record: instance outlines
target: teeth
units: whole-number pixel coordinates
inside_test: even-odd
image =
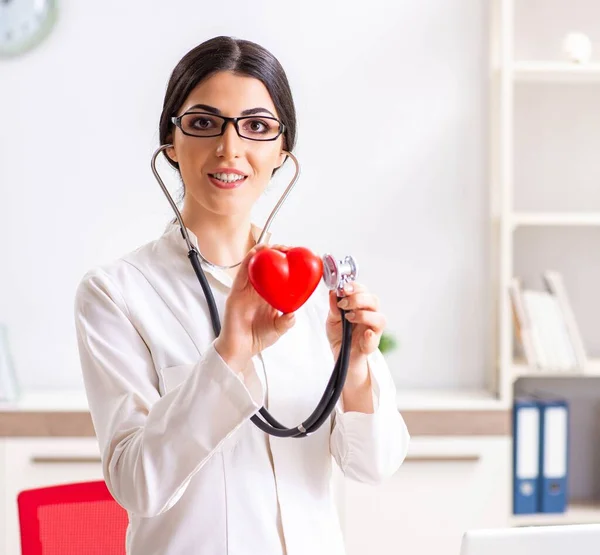
[[[226,173],[215,173],[217,174],[213,174],[215,178],[225,182],[233,182],[238,181],[244,179],[245,176],[239,175],[240,174]]]

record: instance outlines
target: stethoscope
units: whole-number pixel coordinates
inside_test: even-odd
[[[352,324],[346,319],[344,310],[340,309],[342,320],[342,342],[340,353],[323,395],[314,411],[306,420],[296,427],[288,428],[279,422],[263,407],[258,410],[264,421],[258,414],[251,416],[251,421],[264,432],[279,437],[305,437],[317,430],[327,419],[334,409],[341,395],[347,374],[352,334]],[[236,267],[242,262],[229,266],[222,266],[214,264],[205,258],[191,241],[180,212],[177,206],[156,169],[156,160],[159,154],[174,145],[168,144],[159,147],[154,153],[151,160],[152,171],[169,202],[177,218],[182,236],[188,248],[188,257],[205,295],[215,336],[219,337],[221,329],[220,319],[213,294],[203,271],[200,260],[210,267],[222,270]],[[358,272],[358,265],[352,256],[348,256],[340,262],[328,253],[322,257],[323,265],[323,279],[329,290],[336,290],[338,301],[342,298],[345,283],[356,280]],[[296,157],[291,153],[283,151],[295,163],[295,174],[268,218],[257,242],[261,244],[273,220],[298,180],[300,172],[300,166]]]

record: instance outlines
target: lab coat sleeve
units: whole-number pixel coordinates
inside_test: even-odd
[[[403,418],[398,410],[396,402],[396,389],[385,359],[380,351],[377,350],[368,356],[368,366],[371,380],[374,412],[370,414],[351,411],[344,412],[342,396],[332,414],[330,442],[330,452],[345,476],[361,482],[377,484],[393,475],[402,463],[406,455],[409,442],[409,434]],[[315,293],[315,305],[318,319],[324,326],[329,310],[329,290],[320,286]]]
[[[224,441],[263,405],[264,391],[252,363],[241,378],[226,365],[212,344],[201,356],[181,385],[161,397],[158,388],[158,378],[149,349],[131,321],[125,301],[113,281],[104,270],[98,269],[86,275],[79,286],[75,298],[75,317],[78,345],[85,387],[92,419],[101,450],[104,478],[114,498],[130,512],[143,517],[151,517],[167,511],[181,497],[193,475],[199,472]]]
[[[377,350],[368,357],[368,365],[371,378],[374,412],[370,414],[355,412],[344,412],[341,397],[334,412],[334,420],[330,440],[331,453],[345,476],[364,483],[377,484],[392,476],[401,465],[407,453],[409,441],[409,435],[405,422],[396,406],[396,389],[384,358],[380,351]]]

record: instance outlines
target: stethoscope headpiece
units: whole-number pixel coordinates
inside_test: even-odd
[[[338,295],[342,295],[344,285],[348,282],[355,281],[358,275],[358,265],[355,259],[350,255],[339,261],[331,254],[325,254],[322,259],[323,261],[323,279],[329,290],[337,290]]]

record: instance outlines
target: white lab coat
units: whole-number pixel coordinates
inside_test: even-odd
[[[343,412],[342,403],[319,430],[303,439],[276,438],[262,433],[249,419],[264,404],[275,418],[287,426],[298,425],[315,409],[335,364],[326,338],[324,324],[328,308],[327,291],[322,286],[296,314],[296,325],[276,343],[254,358],[244,378],[232,372],[213,347],[214,337],[204,296],[187,256],[187,249],[178,227],[172,223],[161,237],[114,262],[87,272],[78,288],[75,303],[76,328],[85,387],[102,455],[104,477],[113,496],[128,512],[127,552],[131,555],[175,554],[230,555],[343,555],[344,545],[331,490],[332,456],[347,477],[376,484],[393,474],[405,458],[409,436],[395,403],[395,388],[382,354],[377,351],[369,359],[375,414]],[[226,273],[204,267],[221,316],[232,280]]]

